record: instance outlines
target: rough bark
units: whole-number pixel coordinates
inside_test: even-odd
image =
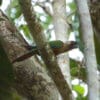
[[[67,17],[66,12],[66,0],[54,0],[52,5],[53,9],[53,16],[52,14],[53,20],[55,33],[56,39],[60,40],[64,42],[68,41],[68,33],[69,27],[66,21]],[[57,56],[58,60],[57,58],[60,67],[62,71],[64,76],[70,87],[71,87],[71,79],[70,72],[69,63],[69,59],[67,53],[62,54]],[[68,100],[72,100],[72,98],[71,98]]]
[[[13,63],[13,69],[15,77],[15,81],[14,86],[18,92],[19,93],[22,95],[23,95],[29,99],[27,100],[58,100],[58,92],[54,84],[51,79],[47,74],[43,67],[42,67],[38,64],[34,58],[30,58],[25,60],[21,62],[19,62]],[[29,51],[25,48],[25,45],[27,45],[23,39],[21,37],[16,29],[16,28],[2,12],[1,10],[0,13],[0,38],[2,42],[2,44],[11,62],[18,57]]]
[[[88,97],[89,100],[99,100],[99,85],[98,81],[99,83],[97,72],[97,66],[95,53],[94,42],[93,35],[93,31],[92,27],[91,20],[88,7],[87,2],[86,0],[75,0],[78,8],[78,13],[79,13],[81,29],[83,41],[84,47],[85,65],[86,64],[87,77],[88,89],[89,90]]]
[[[19,0],[20,5],[22,9],[22,11],[27,22],[31,33],[37,45],[38,49],[40,52],[41,56],[43,59],[53,79],[63,99],[63,100],[67,100],[67,99],[69,100],[71,93],[72,93],[70,87],[69,87],[67,82],[65,81],[64,76],[63,76],[59,67],[57,63],[56,59],[45,38],[43,34],[43,31],[40,24],[39,24],[35,18],[36,18],[36,16],[31,4],[31,0]]]
[[[98,0],[87,0],[88,2],[89,7],[91,16],[94,29],[96,37],[99,41],[100,43],[100,1]]]
[[[99,54],[100,48],[100,17],[99,19],[100,15],[100,1],[98,0],[88,0],[88,3],[90,12],[93,25],[94,33],[95,33],[94,36],[95,44],[96,52],[97,62],[100,66],[100,52]]]

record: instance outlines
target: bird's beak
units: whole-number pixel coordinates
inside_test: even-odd
[[[78,48],[78,43],[75,41],[68,41],[68,49],[71,50],[77,48]]]
[[[78,43],[75,41],[71,41],[71,44],[73,48],[78,48]]]

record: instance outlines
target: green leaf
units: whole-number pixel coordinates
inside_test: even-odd
[[[10,19],[14,20],[18,18],[19,18],[22,13],[19,5],[18,0],[11,0],[10,4],[7,8],[6,11],[7,15],[11,18]]]
[[[68,5],[72,11],[75,11],[76,10],[76,6],[75,2],[70,2],[72,3],[68,3]]]
[[[85,91],[84,87],[83,87],[79,85],[73,85],[73,89],[80,95],[83,95]]]
[[[27,25],[22,25],[24,24],[20,25],[19,29],[22,30],[23,30],[24,34],[29,40],[33,41],[33,39],[31,35]]]
[[[75,77],[76,76],[78,76],[78,68],[76,67],[72,68],[71,69],[71,75]]]
[[[71,59],[70,60],[70,64],[71,68],[76,67],[78,66],[77,62],[75,60]]]
[[[70,65],[71,69],[70,70],[71,74],[73,77],[77,77],[78,75],[78,65],[76,61],[72,59],[70,59]]]
[[[16,9],[15,18],[13,19],[15,19],[21,16],[22,13],[19,5],[18,5],[14,8]]]
[[[78,65],[78,62],[72,59],[70,59],[70,64],[71,70],[70,68],[71,74],[73,77],[76,77],[84,81],[86,81],[86,71],[84,67],[83,69],[83,67]]]

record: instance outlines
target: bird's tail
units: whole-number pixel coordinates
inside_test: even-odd
[[[36,49],[37,48],[33,49],[27,53],[19,57],[12,61],[12,63],[22,61],[36,54],[38,54],[38,50]]]

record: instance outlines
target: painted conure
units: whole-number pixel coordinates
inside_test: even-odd
[[[60,54],[68,51],[78,47],[76,42],[74,41],[68,41],[65,43],[61,42],[63,41],[57,40],[55,41],[50,41],[49,44],[55,55],[59,55]],[[36,54],[40,55],[40,54],[38,50],[37,46],[31,46],[27,47],[29,50],[29,52],[19,57],[12,62],[17,62],[15,61],[19,62],[17,61],[22,61]]]

